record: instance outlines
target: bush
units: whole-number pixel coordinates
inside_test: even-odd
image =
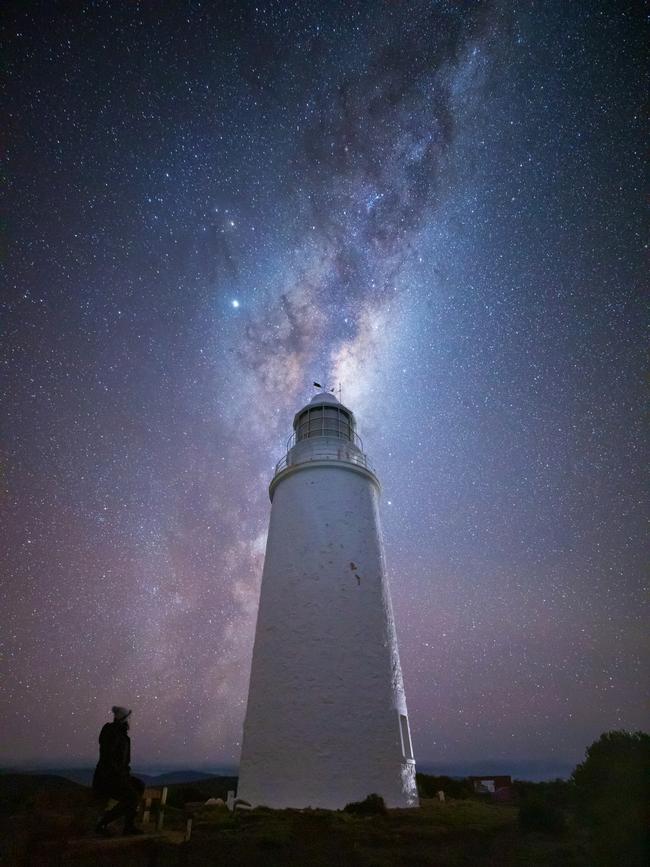
[[[182,808],[185,803],[190,802],[206,801],[209,797],[218,797],[226,800],[228,790],[236,791],[238,782],[237,777],[222,776],[216,776],[207,779],[169,785],[167,803],[172,806]]]
[[[586,814],[590,814],[592,808],[601,802],[608,801],[613,807],[623,804],[629,807],[639,807],[646,803],[650,793],[650,735],[640,732],[632,733],[621,731],[611,731],[604,734],[586,750],[586,760],[577,766],[572,776],[578,795],[578,803],[583,807]]]
[[[446,797],[457,799],[466,799],[472,796],[473,792],[472,782],[467,779],[457,779],[447,776],[436,776],[417,772],[416,777],[419,797],[430,799],[436,798],[438,790],[444,791]]]
[[[590,833],[598,864],[624,865],[646,865],[650,843],[647,827],[647,805],[650,801],[650,735],[640,732],[611,731],[604,734],[587,749],[585,761],[575,768],[572,778],[576,793],[577,817]]]
[[[549,834],[562,833],[566,828],[566,819],[564,813],[558,805],[540,798],[530,798],[522,803],[519,809],[518,819],[520,828],[525,831],[536,831]]]
[[[534,782],[517,780],[513,781],[513,789],[516,799],[521,803],[531,800],[543,801],[545,803],[552,803],[564,811],[571,811],[575,804],[575,786],[570,782],[558,778],[552,781]]]
[[[387,809],[383,798],[376,794],[370,794],[367,798],[359,802],[351,802],[344,807],[344,812],[362,816],[366,816],[383,815],[387,814]]]

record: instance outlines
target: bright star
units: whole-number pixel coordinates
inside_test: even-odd
[[[240,304],[240,303],[237,299],[233,299],[231,303],[233,308],[239,308]]]

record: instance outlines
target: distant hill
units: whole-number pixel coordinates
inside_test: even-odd
[[[88,788],[85,784],[51,773],[16,773],[0,772],[0,817],[6,817],[20,811],[33,809],[35,802],[46,798],[62,805],[81,805],[90,803]],[[187,801],[202,801],[214,796],[225,799],[229,790],[237,790],[237,776],[213,776],[200,772],[180,771],[147,779],[147,785],[169,785],[168,803],[172,806],[182,807]],[[79,769],[73,772],[78,775],[86,769]]]
[[[152,785],[172,785],[184,783],[195,782],[213,779],[218,775],[204,772],[188,770],[181,770],[163,774],[156,776],[148,777],[148,782]],[[135,775],[138,776],[137,772]]]
[[[9,775],[52,777],[63,778],[85,786],[91,786],[94,768],[46,768],[36,770],[0,769],[0,778]],[[171,785],[206,780],[216,776],[210,773],[192,770],[181,770],[155,775],[145,773],[135,769],[132,773],[146,784],[150,786]]]
[[[171,806],[182,807],[184,803],[195,801],[204,801],[210,798],[221,798],[225,800],[229,790],[237,791],[238,778],[235,776],[211,776],[206,778],[183,782],[178,782],[170,785],[168,796],[168,802]]]
[[[9,816],[30,802],[36,795],[44,790],[58,793],[65,796],[83,791],[82,786],[75,782],[52,774],[25,774],[3,773],[0,776],[0,816]]]
[[[433,775],[444,775],[456,779],[462,779],[472,775],[505,774],[509,775],[513,778],[537,782],[559,778],[566,779],[571,775],[574,765],[567,763],[553,762],[541,760],[493,760],[488,758],[482,761],[476,760],[471,762],[450,764],[440,763],[433,763],[425,761],[417,762],[417,771]]]
[[[417,771],[432,775],[444,775],[456,779],[462,779],[472,775],[497,774],[508,774],[514,779],[537,781],[551,780],[557,778],[568,779],[574,768],[573,764],[540,760],[495,760],[487,758],[463,763],[435,763],[424,761],[417,762]],[[189,769],[182,769],[156,774],[157,768],[141,769],[136,768],[132,773],[148,785],[170,785],[209,779],[216,776],[223,777],[237,777],[237,768],[227,767],[207,771],[200,771]],[[0,767],[0,773],[51,775],[63,777],[86,786],[91,786],[94,767],[55,767]]]

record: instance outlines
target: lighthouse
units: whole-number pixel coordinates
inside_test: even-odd
[[[364,452],[353,413],[328,392],[322,392],[296,414],[286,454],[278,463],[270,484],[271,514],[262,580],[240,766],[238,796],[256,806],[337,809],[375,793],[382,796],[389,807],[417,806],[415,767],[378,512],[380,483]]]

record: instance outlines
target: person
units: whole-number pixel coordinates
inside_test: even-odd
[[[135,817],[139,801],[145,788],[143,782],[130,774],[130,740],[128,733],[131,710],[120,706],[112,706],[113,721],[104,725],[99,735],[100,755],[93,777],[93,790],[99,797],[116,799],[118,804],[104,812],[95,829],[100,836],[112,836],[108,825],[124,816],[124,835],[131,835],[144,833],[135,825]]]

